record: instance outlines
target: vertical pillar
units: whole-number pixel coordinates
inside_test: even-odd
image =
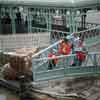
[[[80,10],[75,10],[75,18],[80,17],[81,13]],[[80,28],[80,22],[78,23],[76,19],[75,22],[75,28],[77,33],[79,26]]]
[[[70,32],[71,34],[73,31],[73,25],[71,24],[73,24],[72,11],[73,10],[70,10],[69,19]]]
[[[76,31],[75,22],[75,11],[72,11],[72,29],[74,33]]]
[[[52,35],[51,37],[52,31],[52,25],[51,27],[52,23],[51,25],[52,21],[50,12],[50,8],[49,10],[48,19],[49,19],[48,23],[49,21],[48,26],[49,24],[48,28],[50,36],[50,41],[51,39],[50,43],[52,40],[51,41],[52,37]]]
[[[66,28],[68,25],[69,28],[69,32],[70,30],[70,11],[66,11]]]
[[[70,29],[70,33],[72,33],[76,31],[75,18],[75,11],[71,9],[70,11],[69,18],[69,23]]]
[[[16,29],[15,20],[15,13],[13,8],[10,8],[10,14],[11,20],[12,32],[14,35],[16,33]]]
[[[87,10],[85,9],[83,9],[82,12],[83,13],[81,17],[81,21],[82,23],[81,24],[82,30],[86,28],[85,24],[86,26],[86,14]]]
[[[68,23],[67,17],[68,19],[67,10],[65,13],[65,21],[66,19],[65,24],[66,28],[67,28],[69,21]]]
[[[49,28],[48,29],[49,26],[49,22],[48,18],[47,7],[45,10],[46,20],[47,31]]]
[[[0,9],[0,35],[1,33],[1,7]]]
[[[30,16],[30,33],[32,33],[32,13]]]
[[[78,28],[77,23],[78,25],[76,18],[80,15],[80,11],[77,11],[77,9],[74,13],[74,19],[75,31],[76,33],[78,30]]]
[[[49,20],[49,24],[48,29],[51,30],[51,24],[52,20],[51,19],[50,8],[49,10],[48,18]]]
[[[94,66],[97,66],[97,58],[95,52],[93,55],[93,62]]]
[[[83,26],[85,30],[86,26],[86,13],[84,14],[84,18],[83,25],[85,26]]]
[[[76,19],[75,21],[75,30],[77,33],[78,29],[78,24]],[[77,17],[77,16],[78,15],[74,16]]]
[[[27,16],[28,26],[28,34],[30,32],[30,28],[29,25],[30,27],[29,15],[29,9],[27,8],[26,12],[27,10],[27,14],[28,18]]]
[[[12,32],[14,35],[16,33],[16,29],[15,20],[15,13],[13,8],[10,8],[10,14],[11,20]]]
[[[81,27],[83,31],[83,14],[81,17]]]
[[[27,9],[28,17],[28,33],[32,33],[32,16],[30,12],[30,9]]]
[[[44,8],[42,8],[42,15],[43,19],[42,19],[44,26],[46,24],[45,21],[46,23],[45,19]],[[42,32],[46,31],[44,30],[43,28]]]

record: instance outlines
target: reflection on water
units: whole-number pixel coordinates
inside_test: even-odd
[[[16,95],[11,92],[7,90],[5,90],[5,89],[0,87],[0,95],[6,96],[7,99],[5,100],[19,100],[19,99]]]

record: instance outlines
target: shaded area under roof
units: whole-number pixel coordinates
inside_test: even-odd
[[[49,7],[47,6],[52,7],[83,7],[92,5],[96,5],[100,4],[100,0],[0,0],[0,4],[16,5],[27,5],[42,6],[46,6]]]

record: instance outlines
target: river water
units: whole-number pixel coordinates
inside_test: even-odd
[[[4,100],[19,100],[19,99],[16,95],[9,91],[5,89],[0,87],[0,97],[3,97],[6,99]],[[0,99],[1,100],[1,98]]]

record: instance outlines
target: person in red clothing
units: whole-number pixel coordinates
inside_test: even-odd
[[[55,67],[58,61],[57,57],[56,56],[53,51],[52,49],[51,51],[48,55],[48,59],[49,57],[48,62],[48,70],[54,69],[52,68]]]
[[[84,47],[83,42],[84,42],[80,37],[77,47],[76,46],[75,51],[76,57],[74,59],[74,64],[73,62],[72,66],[81,66],[83,61],[85,60],[87,51],[86,50]]]
[[[74,66],[81,66],[83,61],[84,61],[86,57],[86,53],[82,51],[76,51],[76,56]]]
[[[69,39],[63,38],[59,44],[58,51],[59,54],[67,55],[70,54],[71,50],[71,43],[67,40]]]

